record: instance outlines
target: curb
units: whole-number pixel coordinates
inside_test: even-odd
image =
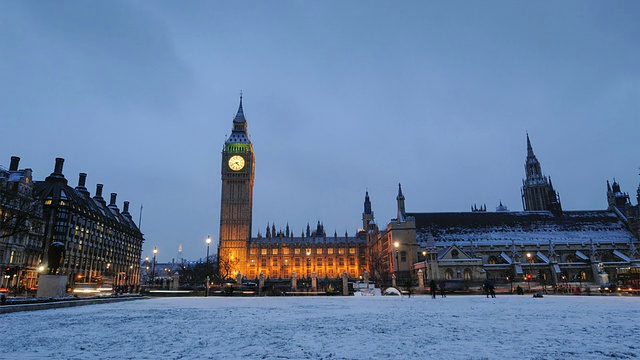
[[[106,298],[103,299],[67,300],[43,303],[12,305],[6,305],[0,306],[0,314],[27,311],[34,311],[51,309],[64,308],[88,305],[116,302],[139,300],[144,299],[148,299],[147,297],[138,296],[134,297]]]

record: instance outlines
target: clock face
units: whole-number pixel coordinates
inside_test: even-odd
[[[238,155],[233,155],[229,160],[228,164],[230,168],[234,171],[238,171],[244,168],[245,162],[244,158]]]

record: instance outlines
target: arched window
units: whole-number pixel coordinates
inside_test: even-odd
[[[467,281],[472,279],[472,272],[469,268],[465,268],[464,271],[464,280],[468,280]]]
[[[445,272],[445,278],[446,280],[450,280],[453,279],[454,275],[454,273],[452,269],[446,269]]]
[[[488,259],[488,263],[494,265],[492,264],[497,264],[497,258],[494,256],[490,256]]]
[[[454,248],[451,252],[451,257],[454,259],[458,259],[459,255],[459,251],[455,249]]]

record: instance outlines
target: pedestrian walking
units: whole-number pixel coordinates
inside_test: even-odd
[[[432,279],[429,284],[430,288],[430,291],[432,299],[435,299],[436,297],[437,286],[435,281]]]

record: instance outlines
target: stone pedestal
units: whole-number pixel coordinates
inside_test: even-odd
[[[367,289],[369,288],[369,274],[367,270],[365,270],[364,273],[364,282]]]
[[[297,291],[297,282],[296,273],[294,270],[292,273],[292,277],[291,279],[292,283],[291,285],[292,291]]]
[[[347,296],[349,295],[348,282],[348,276],[346,271],[344,271],[342,277],[342,278],[343,295]]]
[[[418,270],[418,278],[419,284],[418,284],[420,289],[424,289],[424,274],[422,270]]]
[[[396,276],[395,274],[392,274],[392,287],[393,287],[397,289],[397,285]]]
[[[261,272],[259,276],[259,283],[258,294],[261,295],[265,285],[263,284],[265,283],[264,272]]]
[[[317,276],[315,271],[313,271],[312,274],[312,282],[311,284],[312,292],[316,292],[317,290]]]
[[[171,289],[172,290],[178,290],[179,288],[179,280],[180,276],[179,274],[175,274],[172,276]]]
[[[67,279],[67,275],[40,275],[38,280],[38,284],[37,297],[40,298],[57,297],[61,297],[65,296],[66,291]]]

